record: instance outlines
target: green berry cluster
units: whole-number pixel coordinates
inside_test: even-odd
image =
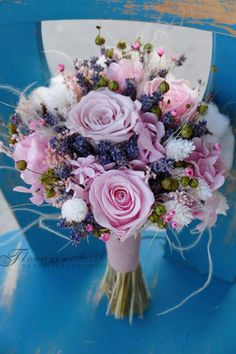
[[[164,221],[163,217],[166,213],[167,212],[166,207],[162,204],[158,203],[154,208],[152,213],[149,217],[149,220],[155,224],[161,229],[163,229],[167,228],[168,224]]]
[[[43,186],[44,184],[45,188],[45,194],[47,198],[52,198],[56,195],[55,188],[56,185],[59,179],[55,174],[55,170],[51,168],[50,168],[41,175],[40,180]]]

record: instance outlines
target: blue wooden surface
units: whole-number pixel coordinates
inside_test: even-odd
[[[171,24],[191,27],[234,35],[236,34],[236,7],[234,1],[222,0],[205,0],[201,1],[197,0],[188,1],[176,0],[149,0],[145,1],[141,0],[90,0],[89,2],[86,0],[21,0],[3,0],[0,4],[0,23],[31,22],[46,20],[75,19],[101,19],[128,20],[152,22],[173,23]]]
[[[104,0],[95,1],[55,0],[20,0],[14,1],[6,0],[0,2],[0,46],[1,50],[0,63],[1,70],[0,77],[0,84],[9,84],[22,89],[29,84],[35,81],[40,85],[46,83],[49,78],[49,73],[42,49],[40,25],[40,20],[46,20],[78,18],[98,18],[136,20],[156,22],[165,22],[200,28],[206,30],[215,30],[219,34],[214,34],[213,63],[220,69],[209,82],[212,83],[216,101],[222,111],[228,112],[233,121],[235,109],[235,103],[227,105],[229,101],[235,101],[233,85],[236,80],[235,59],[236,61],[235,41],[234,37],[223,35],[223,33],[234,34],[236,29],[235,22],[235,9],[233,5],[225,1],[215,1],[209,0],[208,3],[215,3],[215,11],[210,11],[205,2],[189,2],[189,11],[181,14],[181,0],[175,0],[177,12],[168,14],[170,2],[162,0],[145,3],[141,0],[131,1],[116,0],[112,1]],[[215,274],[228,280],[234,280],[236,269],[236,259],[234,255],[236,250],[235,235],[235,197],[234,186],[227,186],[231,209],[228,217],[221,221],[218,228],[214,230]],[[39,253],[43,250],[49,254],[54,254],[63,241],[35,228],[27,233],[27,238],[34,252]],[[19,179],[13,176],[13,172],[1,173],[1,187],[11,205],[27,202],[27,196],[10,191],[12,186],[19,183]],[[189,255],[188,262],[183,263],[195,267],[203,272],[207,271],[202,247],[198,247]],[[32,215],[19,214],[18,219],[22,227],[32,220]],[[17,101],[10,94],[1,92],[1,100],[13,104]],[[10,110],[1,107],[1,113],[6,120]],[[222,16],[216,22],[215,14],[221,15],[222,9]],[[228,10],[232,11],[230,16],[225,16]],[[197,15],[193,16],[194,7]]]
[[[156,314],[175,304],[181,300],[204,282],[206,277],[189,269],[177,266],[163,257],[163,244],[161,240],[154,242],[150,248],[150,238],[143,238],[142,243],[141,261],[152,296],[150,307],[143,320],[135,319],[131,328],[127,320],[119,321],[105,315],[106,307],[105,299],[97,308],[93,303],[93,297],[99,282],[104,271],[106,260],[96,256],[96,248],[87,248],[84,243],[77,253],[85,255],[87,251],[94,257],[89,260],[85,257],[80,261],[41,267],[31,259],[33,254],[29,254],[25,260],[19,259],[19,269],[17,285],[13,295],[11,305],[7,308],[2,306],[2,302],[4,290],[4,282],[11,267],[0,267],[0,354],[37,354],[106,354],[110,353],[127,354],[236,354],[236,346],[235,330],[236,322],[235,314],[236,308],[236,286],[222,280],[214,279],[207,290],[193,299],[180,309],[165,316],[157,316]],[[16,242],[1,248],[0,255],[5,255],[13,248],[18,246]],[[22,238],[21,248],[28,248],[26,241]],[[3,260],[0,256],[0,265]]]

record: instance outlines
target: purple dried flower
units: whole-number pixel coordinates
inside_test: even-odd
[[[71,167],[66,165],[63,165],[63,166],[57,169],[56,169],[55,173],[56,177],[58,177],[62,180],[67,179],[71,174]]]
[[[17,127],[23,124],[22,123],[21,117],[19,113],[15,113],[11,115],[10,118],[10,123],[16,126]]]
[[[139,101],[141,102],[142,106],[142,111],[145,112],[151,112],[154,107],[159,106],[159,102],[163,100],[163,95],[158,90],[154,92],[154,93],[146,95],[144,94],[140,96]]]
[[[85,137],[78,135],[80,136],[76,136],[73,143],[73,147],[76,153],[81,157],[86,157],[90,155],[94,155],[95,153],[94,149],[90,143],[89,145],[89,143]]]
[[[171,175],[171,172],[174,167],[174,160],[169,158],[164,157],[150,164],[151,170],[152,172],[165,178]]]
[[[180,66],[181,66],[186,62],[187,58],[185,54],[181,54],[175,61],[175,65],[179,67]]]
[[[53,149],[57,149],[59,143],[57,137],[52,137],[54,138],[51,138],[49,143],[51,148]]]
[[[207,126],[207,121],[203,120],[204,121],[201,121],[197,123],[193,126],[193,134],[192,132],[193,137],[200,137],[206,134],[207,134],[208,131]]]
[[[136,82],[135,79],[126,79],[126,87],[124,91],[123,90],[123,94],[124,96],[128,96],[133,100],[135,100],[137,96]]]

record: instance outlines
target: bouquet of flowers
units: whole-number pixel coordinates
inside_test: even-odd
[[[215,224],[218,214],[225,214],[228,207],[226,199],[218,190],[224,183],[227,172],[231,168],[233,152],[226,142],[233,139],[229,119],[221,114],[213,103],[199,102],[197,90],[192,90],[187,81],[173,78],[173,70],[185,62],[185,55],[172,55],[171,59],[166,56],[164,48],[156,48],[150,43],[143,44],[139,37],[129,48],[124,40],[119,41],[116,48],[107,48],[99,26],[95,42],[100,48],[100,56],[84,60],[78,59],[74,61],[74,72],[66,73],[64,64],[58,64],[58,75],[52,78],[48,87],[38,87],[27,96],[21,95],[18,105],[10,118],[8,128],[11,135],[9,145],[1,143],[1,150],[13,159],[22,179],[30,188],[15,186],[15,191],[32,194],[30,201],[37,205],[46,202],[61,210],[60,227],[70,229],[70,243],[75,246],[90,236],[96,237],[106,244],[108,259],[107,268],[98,293],[98,297],[106,294],[109,300],[108,312],[120,319],[129,314],[130,320],[135,312],[141,317],[148,304],[148,294],[139,261],[140,231],[142,227],[152,224],[159,230],[171,229],[176,235],[194,220],[200,220],[195,229],[198,233]]]

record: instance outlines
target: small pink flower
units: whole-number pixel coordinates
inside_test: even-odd
[[[171,111],[171,115],[174,117],[178,116],[177,115],[177,111],[175,109]]]
[[[65,65],[63,64],[58,64],[57,66],[57,70],[60,72],[64,72],[65,68]]]
[[[29,128],[30,130],[34,130],[35,131],[37,129],[38,125],[37,123],[39,123],[35,120],[31,121],[29,124]]]
[[[173,221],[171,225],[173,227],[171,228],[177,229],[178,227],[178,226],[177,222]]]
[[[189,177],[193,177],[194,176],[194,172],[192,168],[190,167],[189,167],[185,168],[184,172],[185,170],[185,175]]]
[[[165,51],[163,47],[160,47],[157,49],[157,53],[159,57],[162,57],[165,53]]]
[[[110,238],[110,234],[108,233],[102,233],[99,239],[105,242],[107,242]]]
[[[141,49],[140,48],[140,43],[138,42],[134,42],[132,45],[132,49],[137,50]]]
[[[92,232],[93,230],[93,226],[91,224],[87,224],[86,227],[85,227],[87,232]]]
[[[174,217],[176,213],[175,210],[171,209],[173,210],[169,210],[168,214],[173,218]]]
[[[213,148],[217,151],[221,151],[222,147],[221,149],[221,144],[217,143],[216,142],[213,146]]]
[[[166,216],[165,214],[164,220],[166,223],[170,223],[173,217],[170,216],[172,215],[167,214]]]
[[[173,210],[169,210],[167,214],[166,214],[164,218],[165,222],[170,223],[175,215],[176,214],[175,210],[171,209]]]
[[[99,164],[94,156],[90,155],[86,157],[83,157],[79,158],[76,160],[71,160],[69,161],[72,168],[73,179],[74,183],[78,182],[78,185],[87,185],[92,182],[92,180],[98,176],[99,175],[105,172],[103,166]]]

